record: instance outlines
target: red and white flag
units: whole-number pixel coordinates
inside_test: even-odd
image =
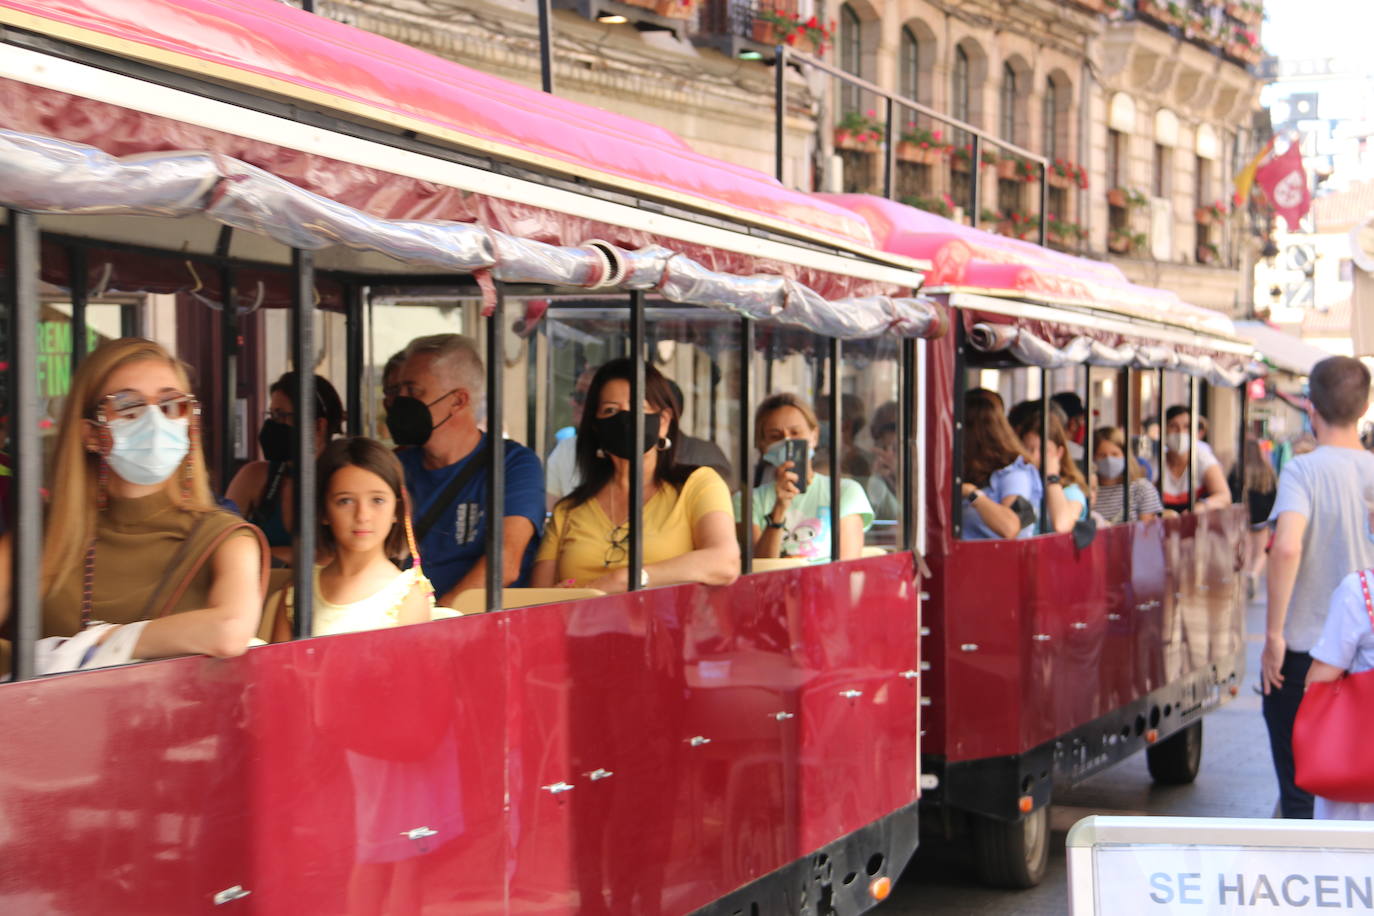
[[[1298,231],[1300,221],[1310,209],[1311,195],[1298,143],[1293,141],[1282,155],[1274,157],[1257,169],[1255,175],[1256,181],[1263,190],[1279,215],[1283,216],[1290,232]]]

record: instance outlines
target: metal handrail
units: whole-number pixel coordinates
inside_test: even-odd
[[[1038,244],[1046,245],[1049,158],[984,131],[976,126],[877,85],[815,57],[780,44],[775,49],[775,177],[782,182],[785,152],[786,82],[785,75],[787,63],[793,62],[818,70],[859,89],[879,96],[885,100],[885,139],[883,196],[890,200],[894,194],[895,156],[896,145],[893,141],[896,105],[940,122],[971,137],[969,211],[970,225],[976,228],[980,209],[978,169],[981,157],[981,144],[987,142],[1005,151],[1038,164],[1040,168],[1039,187]]]

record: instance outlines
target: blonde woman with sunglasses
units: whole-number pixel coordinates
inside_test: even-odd
[[[86,358],[75,376],[62,415],[55,454],[41,570],[44,637],[67,637],[82,650],[57,669],[86,667],[107,643],[122,645],[121,657],[146,659],[192,654],[226,657],[243,653],[255,633],[261,612],[267,569],[267,548],[259,530],[214,504],[198,435],[200,410],[183,367],[157,342],[126,337],[103,344]],[[4,540],[0,554],[0,623],[9,615],[11,542]]]

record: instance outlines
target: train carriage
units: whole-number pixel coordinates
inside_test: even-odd
[[[1171,747],[1239,675],[1235,564],[1244,527],[1238,510],[1104,529],[1084,548],[1066,534],[993,544],[958,540],[959,402],[973,375],[1095,363],[1124,386],[1109,410],[1139,418],[1140,379],[1180,369],[1220,385],[1245,377],[1247,352],[1218,318],[1093,274],[1065,296],[1075,269],[1032,247],[993,257],[995,241],[942,226],[890,231],[920,215],[894,205],[798,194],[757,173],[701,157],[661,129],[528,90],[267,0],[147,0],[125,4],[0,0],[0,193],[4,222],[14,590],[6,623],[15,682],[0,686],[0,901],[9,912],[193,912],[220,906],[258,912],[860,913],[882,899],[916,847],[920,791],[975,820],[994,881],[1033,883],[1053,777],[1078,778],[1148,744]],[[693,430],[725,448],[734,489],[747,493],[756,462],[752,407],[772,390],[807,390],[823,413],[835,506],[855,425],[845,412],[892,403],[898,461],[859,558],[807,563],[754,559],[747,525],[741,530],[742,576],[731,585],[634,588],[644,545],[631,525],[629,593],[560,601],[506,586],[498,534],[488,537],[489,575],[468,616],[389,630],[310,639],[309,569],[282,574],[297,583],[296,638],[228,660],[184,658],[34,679],[41,501],[42,420],[65,391],[58,379],[102,336],[156,335],[194,368],[211,468],[219,488],[251,453],[251,424],[277,371],[306,364],[344,383],[350,434],[381,432],[380,366],[405,339],[443,329],[482,337],[490,427],[546,452],[570,416],[566,398],[580,372],[606,358],[639,353],[682,383]],[[315,553],[310,473],[300,469],[296,554]],[[312,375],[296,373],[300,454],[315,401]],[[502,436],[490,436],[492,507],[503,489]]]
[[[1254,349],[1222,315],[1186,304],[1177,295],[1133,285],[1113,266],[986,233],[877,198],[843,195],[833,199],[866,216],[882,248],[932,262],[924,290],[951,309],[954,333],[931,345],[927,391],[931,459],[926,463],[929,546],[923,653],[930,704],[923,725],[923,768],[938,787],[925,801],[971,817],[976,863],[984,880],[1003,886],[1030,886],[1042,876],[1048,855],[1048,804],[1054,784],[1069,786],[1145,748],[1156,780],[1191,782],[1201,761],[1201,716],[1236,695],[1244,669],[1243,623],[1246,516],[1241,506],[1100,528],[1091,536],[1059,534],[1012,541],[972,541],[961,538],[960,455],[964,393],[985,383],[1008,397],[1040,399],[1045,418],[1055,391],[1081,392],[1088,420],[1083,450],[1091,462],[1095,425],[1136,429],[1175,403],[1189,407],[1195,442],[1199,415],[1213,417],[1213,447],[1242,468],[1246,381],[1264,371],[1253,363]],[[1194,460],[1186,471],[1190,493],[1200,475]],[[1162,440],[1147,456],[1162,467]]]

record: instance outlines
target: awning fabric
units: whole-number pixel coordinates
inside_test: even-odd
[[[1308,375],[1316,363],[1332,355],[1329,351],[1314,346],[1269,324],[1259,321],[1242,321],[1236,323],[1237,334],[1251,340],[1267,362],[1278,369],[1298,375]]]
[[[0,0],[0,22],[32,27],[82,43],[108,45],[117,38],[121,53],[169,67],[201,72],[262,91],[277,91],[390,123],[403,123],[485,153],[518,154],[622,186],[627,179],[710,208],[726,207],[868,247],[872,240],[865,222],[846,209],[788,189],[764,173],[701,155],[671,132],[631,118],[534,90],[272,0]]]
[[[821,195],[859,214],[869,223],[877,248],[888,252],[931,261],[933,269],[926,275],[925,290],[944,288],[1001,295],[1012,295],[1073,305],[1081,305],[1226,336],[1235,336],[1232,320],[1219,312],[1188,304],[1173,292],[1135,285],[1113,264],[1052,251],[1036,244],[972,228],[935,214],[878,197],[863,195]]]

